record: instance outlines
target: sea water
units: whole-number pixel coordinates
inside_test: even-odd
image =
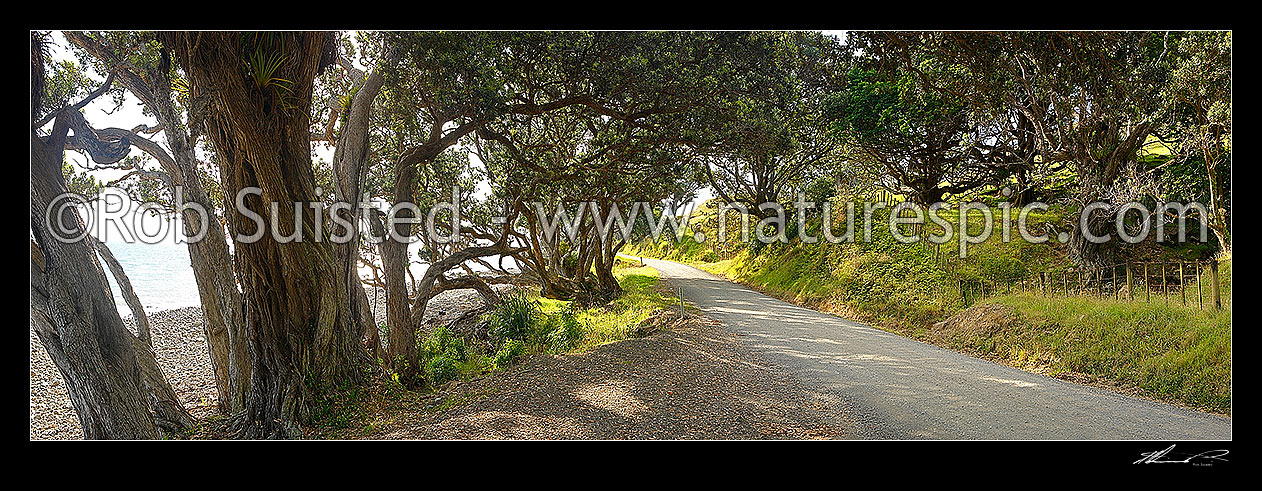
[[[171,214],[137,213],[134,206],[114,221],[101,219],[109,209],[108,200],[97,200],[90,216],[86,207],[80,207],[81,216],[91,217],[90,233],[106,244],[121,266],[147,314],[151,314],[158,311],[200,306],[200,299],[187,245],[182,236],[183,227],[180,217]],[[114,277],[102,260],[101,265],[106,275],[119,315],[125,318],[132,316]],[[409,267],[413,278],[420,279],[427,269],[427,265],[418,259],[418,253],[423,246],[419,241],[408,244]],[[360,265],[358,273],[367,281],[373,277],[371,268]],[[520,270],[511,258],[505,258],[504,266],[516,271]],[[483,272],[487,268],[471,263],[469,268],[476,272]],[[483,258],[490,264],[498,264],[499,256]],[[230,255],[233,245],[231,240],[227,240]]]
[[[120,241],[106,244],[122,267],[142,305],[147,313],[200,305],[200,300],[192,268],[187,245],[168,242],[149,244],[141,242],[128,243]],[[105,272],[119,312],[122,317],[130,317],[132,313],[127,305],[113,276],[109,272],[108,268],[102,261],[102,267]]]
[[[200,299],[191,263],[187,244],[164,241],[152,244],[140,242],[110,241],[105,242],[122,267],[147,314],[159,311],[196,306],[200,306]],[[103,261],[101,265],[107,277],[119,315],[125,318],[133,316],[113,276]],[[409,245],[409,257],[414,260],[410,266],[413,277],[419,279],[424,275],[427,266],[416,261],[417,251],[422,244],[414,243]],[[358,271],[362,278],[368,279],[372,277],[371,269],[361,266]],[[517,269],[511,258],[506,258],[505,265],[512,269]],[[492,264],[497,264],[499,259],[496,255],[485,259]],[[486,269],[478,265],[471,265],[471,269],[480,272]]]

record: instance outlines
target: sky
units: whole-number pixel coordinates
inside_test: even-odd
[[[90,214],[81,211],[81,217],[96,216],[89,228],[92,235],[109,244],[129,272],[136,269],[137,290],[144,302],[170,308],[186,305],[168,305],[161,302],[161,295],[142,291],[147,289],[140,284],[147,281],[160,285],[170,278],[187,276],[187,256],[169,254],[171,247],[152,249],[146,245],[175,246],[182,251],[184,246],[176,241],[177,233],[167,233],[162,231],[181,231],[182,226],[178,215],[172,215],[169,221],[155,214],[137,213],[140,203],[132,202],[129,209],[122,209],[125,197],[107,196],[90,204],[94,211]],[[112,97],[102,96],[85,106],[82,113],[93,128],[113,127],[130,129],[143,124],[150,126],[157,125],[156,119],[143,114],[141,101],[127,91],[122,106],[116,107]],[[53,32],[50,57],[53,61],[76,60],[61,32]],[[313,160],[332,162],[335,147],[324,142],[313,142]],[[109,183],[127,174],[126,170],[98,169],[86,171],[100,182]],[[80,172],[84,171],[83,165],[91,160],[80,152],[68,151],[65,158]],[[160,169],[158,163],[139,148],[133,147],[128,156],[139,156],[146,162],[145,167],[149,169]],[[194,305],[196,296],[175,294],[172,302]],[[165,132],[147,136],[166,149]],[[106,77],[91,70],[87,75],[99,85]],[[425,266],[412,264],[413,274],[419,278],[424,272]],[[137,229],[160,238],[152,239],[137,235]],[[361,277],[371,277],[369,268],[360,268]],[[490,192],[489,186],[483,184],[479,190],[481,196]],[[408,246],[413,254],[422,245],[418,242]],[[197,148],[198,157],[204,159],[209,157]],[[359,68],[365,68],[357,57],[353,62]],[[475,165],[482,165],[476,156],[470,156]],[[160,266],[145,272],[146,266]],[[157,286],[148,290],[160,291],[162,287]],[[113,291],[117,294],[117,287],[111,283]],[[124,306],[119,310],[128,316]],[[101,217],[112,216],[112,221]],[[51,127],[51,121],[44,128]]]
[[[143,115],[141,102],[127,91],[122,106],[116,111],[112,97],[102,96],[89,103],[84,109],[85,118],[95,128],[115,127],[129,129],[142,124],[157,125],[157,119]],[[74,56],[67,47],[69,43],[60,32],[54,32],[51,59],[55,61],[74,60]],[[318,142],[312,147],[316,159],[321,159],[327,162],[332,160],[334,151],[331,146]],[[128,171],[116,170],[94,170],[89,173],[104,182],[109,182],[124,175]],[[78,152],[67,152],[67,159],[72,163],[88,163],[87,157]],[[152,167],[156,168],[157,164],[138,148],[133,147],[130,156],[141,156],[150,161]],[[150,137],[166,148],[165,133],[160,132]],[[88,76],[99,83],[104,82],[104,75],[89,70]],[[207,158],[199,149],[197,155],[201,158]],[[354,60],[357,67],[363,68],[358,59]]]

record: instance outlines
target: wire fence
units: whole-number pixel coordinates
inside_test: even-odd
[[[1120,262],[1109,266],[1089,268],[1071,268],[1059,271],[1033,272],[1021,276],[1001,277],[965,278],[955,272],[956,286],[963,305],[970,305],[978,299],[999,294],[1031,293],[1049,296],[1076,296],[1106,298],[1116,300],[1173,303],[1204,309],[1223,309],[1223,299],[1217,261],[1211,260],[1189,261],[1169,260],[1165,261],[1136,261]],[[920,236],[917,242],[926,248],[933,259],[945,268],[954,269],[959,266],[952,251],[944,251],[942,245],[925,239],[926,224],[922,222],[898,224],[900,234],[907,236]],[[893,207],[905,201],[904,197],[880,188],[863,194],[868,201],[881,202]],[[915,211],[901,208],[897,216],[905,218],[916,217]]]
[[[1001,278],[997,277],[967,278],[956,275],[956,286],[962,303],[967,306],[985,297],[1004,294],[1021,293],[1049,296],[1071,296],[1090,297],[1123,301],[1162,302],[1168,305],[1173,303],[1203,309],[1223,309],[1223,299],[1217,260],[1202,261],[1132,261],[1096,268],[1072,268],[1060,271],[1038,272],[1016,277]]]

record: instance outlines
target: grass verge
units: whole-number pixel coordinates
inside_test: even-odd
[[[1231,310],[1214,311],[1157,302],[1131,302],[1082,297],[1047,297],[1017,294],[994,297],[973,307],[969,311],[1004,311],[997,315],[972,315],[968,311],[928,329],[917,329],[912,338],[973,354],[1008,365],[1068,380],[1095,384],[1145,397],[1180,404],[1202,410],[1229,415],[1231,410]],[[989,309],[997,305],[1007,309]]]
[[[1224,310],[1215,311],[1183,306],[1177,295],[1166,299],[1154,296],[1152,302],[1125,302],[1082,297],[1015,295],[986,298],[975,306],[1004,305],[1016,314],[998,325],[942,330],[939,322],[966,313],[954,285],[955,275],[965,278],[1022,276],[1031,272],[1056,271],[1068,265],[1062,245],[1052,243],[1034,244],[1019,240],[1004,242],[998,232],[982,243],[970,245],[967,258],[941,261],[919,244],[903,244],[892,239],[887,228],[875,227],[871,240],[839,244],[790,242],[762,245],[697,243],[688,235],[681,241],[665,240],[632,244],[625,250],[626,254],[665,259],[692,265],[790,303],[865,322],[881,329],[1020,368],[1218,413],[1230,413],[1231,377],[1231,258],[1220,264],[1219,281]],[[1063,224],[1064,210],[1056,210],[1032,217],[1030,228]],[[709,237],[716,237],[713,212],[702,207],[699,228]],[[939,252],[958,257],[957,245],[947,243]],[[1172,249],[1153,253],[1175,257],[1188,251]],[[969,216],[969,229],[982,226]],[[811,235],[819,237],[819,229],[811,229]]]

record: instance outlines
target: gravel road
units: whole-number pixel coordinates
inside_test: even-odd
[[[519,365],[446,390],[446,405],[394,414],[372,425],[379,429],[365,438],[404,439],[845,439],[853,425],[834,396],[804,387],[794,377],[757,357],[722,326],[699,319],[643,337],[603,345],[585,353],[560,356],[534,354]]]
[[[645,263],[659,270],[670,285],[680,287],[685,298],[709,316],[723,322],[746,347],[802,381],[838,398],[857,421],[856,437],[868,439],[968,439],[1129,440],[1232,439],[1231,419],[1189,410],[1017,370],[916,341],[861,324],[779,301],[695,268],[672,262],[645,258]]]

